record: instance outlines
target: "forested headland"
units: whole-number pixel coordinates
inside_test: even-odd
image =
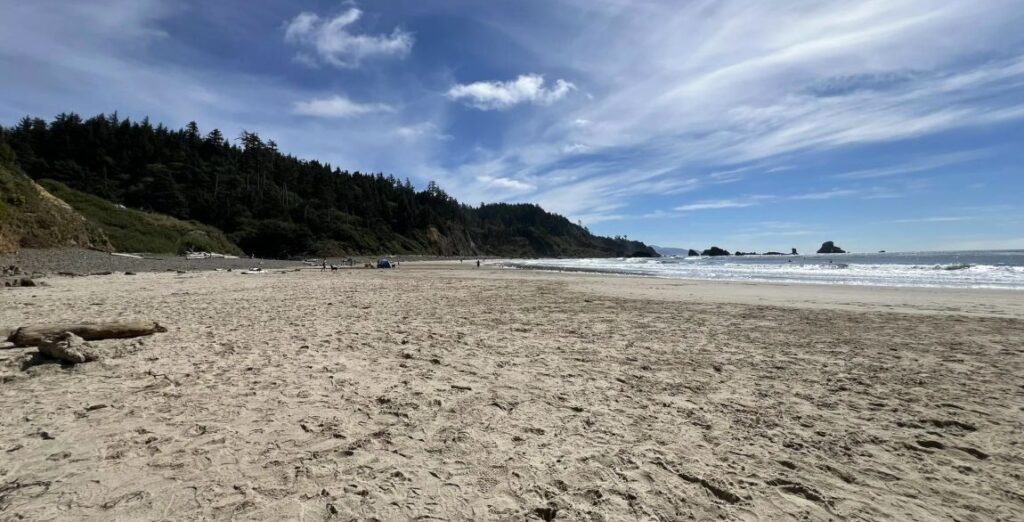
[[[96,197],[112,204],[108,206],[156,213],[218,229],[243,252],[268,257],[373,254],[483,255],[517,257],[568,257],[656,255],[654,250],[640,242],[593,235],[585,228],[535,205],[497,203],[472,206],[458,202],[434,182],[418,191],[409,180],[379,173],[352,172],[314,160],[300,159],[280,151],[274,141],[246,131],[232,141],[217,128],[204,133],[194,121],[178,131],[147,120],[133,121],[110,114],[86,119],[68,112],[49,121],[27,117],[11,127],[0,127],[0,151],[8,162],[73,206],[89,204],[90,220],[103,209]],[[189,245],[186,237],[178,246],[203,248],[203,244]]]

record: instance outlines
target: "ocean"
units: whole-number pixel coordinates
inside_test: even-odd
[[[1024,290],[1024,250],[992,251],[908,252],[884,253],[780,256],[674,257],[652,258],[556,259],[517,260],[505,262],[503,266],[509,268],[588,272],[681,279],[705,280],[901,287],[973,288]]]

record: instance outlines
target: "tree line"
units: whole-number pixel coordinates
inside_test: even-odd
[[[639,242],[596,236],[577,224],[530,204],[484,204],[474,207],[459,203],[433,181],[420,191],[408,180],[381,173],[352,172],[314,160],[303,160],[279,151],[276,142],[244,130],[233,143],[217,128],[203,134],[194,121],[177,131],[145,119],[134,121],[111,114],[84,119],[75,113],[64,113],[49,121],[27,117],[10,127],[0,127],[0,142],[12,150],[16,164],[33,179],[51,179],[118,204],[215,226],[247,253],[269,257],[290,257],[306,255],[409,254],[521,256],[620,256],[653,254],[651,249]]]

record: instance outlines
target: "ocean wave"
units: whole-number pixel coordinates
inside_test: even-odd
[[[824,262],[820,257],[809,256],[798,258],[757,261],[749,259],[726,258],[695,260],[682,258],[586,259],[559,259],[509,262],[508,267],[547,270],[588,272],[637,276],[704,280],[886,286],[909,287],[989,288],[1024,289],[1024,266],[985,264],[956,260],[931,264],[911,263],[868,263],[842,262]]]
[[[936,267],[945,270],[950,270],[948,271],[957,270],[962,270],[969,269],[973,267],[973,265],[966,263],[959,263],[957,264],[948,265],[942,266],[944,265],[939,265]]]

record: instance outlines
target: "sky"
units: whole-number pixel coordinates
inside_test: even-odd
[[[772,0],[654,0],[374,1],[0,0],[0,124],[11,125],[26,115],[50,118],[62,112],[146,117],[177,129],[194,119],[204,132],[216,127],[232,137],[247,129],[277,142],[282,151],[354,171],[391,173],[422,187],[432,179],[463,202],[535,202],[605,235],[622,235],[656,245],[703,249],[714,244],[732,250],[813,250],[827,239],[854,251],[1024,248],[1024,30],[1024,2],[1017,0]]]

